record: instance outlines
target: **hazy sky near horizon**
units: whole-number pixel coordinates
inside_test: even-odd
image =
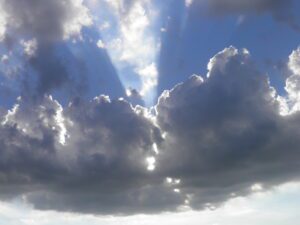
[[[294,0],[69,0],[0,0],[0,224],[12,225],[35,224],[43,225],[62,224],[156,224],[251,225],[256,224],[291,225],[300,218],[296,210],[300,207],[299,183],[300,155],[300,29],[299,2]]]

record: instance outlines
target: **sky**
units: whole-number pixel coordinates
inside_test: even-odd
[[[295,0],[33,0],[0,0],[0,224],[10,225],[99,224],[160,224],[241,225],[293,225],[299,219],[300,197],[300,138],[300,18],[299,14],[300,2]]]

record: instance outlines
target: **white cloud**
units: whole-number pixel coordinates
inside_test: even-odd
[[[103,41],[102,40],[98,40],[97,43],[97,47],[102,49],[105,48],[105,45]]]
[[[35,56],[38,46],[38,43],[36,39],[30,39],[32,40],[24,41],[26,40],[21,40],[20,43],[24,49],[24,52],[26,56],[31,57]]]
[[[257,184],[253,184],[251,187],[251,190],[254,192],[262,191],[263,190],[263,186],[259,183],[255,183]]]
[[[6,15],[6,14],[2,7],[1,6],[0,8],[0,40],[1,42],[4,38],[6,31],[6,24],[7,26],[6,22],[7,24],[6,18],[7,20]],[[0,0],[0,7],[1,5],[1,3],[2,3]]]
[[[5,64],[6,63],[9,61],[9,56],[5,54],[1,57],[1,62]]]
[[[100,31],[102,31],[110,28],[111,26],[109,22],[108,21],[104,21],[99,27]]]
[[[285,90],[287,91],[287,95],[286,98],[281,98],[280,100],[281,106],[283,110],[285,115],[296,112],[300,110],[300,48],[298,48],[291,53],[289,57],[288,65],[287,65],[289,69],[292,73],[286,80]]]
[[[63,37],[66,39],[70,38],[70,37],[79,35],[81,31],[82,27],[92,25],[92,19],[90,15],[89,16],[89,12],[88,8],[85,7],[83,3],[83,0],[72,0],[72,7],[74,7],[73,15],[70,16],[66,21],[66,22],[63,27],[64,27],[64,32]]]
[[[108,34],[105,33],[105,30],[101,29],[108,51],[110,54],[114,63],[119,71],[120,77],[126,88],[133,87],[146,96],[148,95],[152,96],[145,100],[152,102],[149,104],[153,104],[153,98],[157,81],[157,71],[152,70],[150,74],[140,73],[151,67],[152,68],[156,68],[156,60],[158,49],[153,31],[153,26],[156,19],[157,13],[152,2],[147,0],[121,1],[112,1],[106,0],[105,2],[109,5],[117,26],[116,34],[114,35],[107,31]],[[132,67],[132,73],[137,73],[141,82],[141,87],[134,85],[127,79],[128,75],[128,67]]]
[[[43,41],[67,39],[71,37],[80,35],[81,30],[83,26],[88,26],[92,24],[92,20],[88,10],[84,5],[82,0],[66,0],[62,1],[58,0],[44,1],[38,1],[38,2],[31,0],[20,1],[16,0],[0,0],[0,7],[2,11],[0,15],[0,37],[4,35],[6,32],[10,32],[14,35],[19,35],[31,38],[35,38],[39,41]]]
[[[298,48],[292,52],[290,56],[289,55],[289,60],[288,65],[289,69],[295,74],[299,75],[300,77],[300,47]]]
[[[155,64],[154,63],[150,63],[152,64],[148,65],[144,68],[142,68],[137,71],[141,78],[143,85],[143,86],[140,92],[143,97],[145,95],[154,88],[156,87],[157,83],[158,76],[158,72]]]
[[[193,1],[194,0],[185,0],[185,3],[186,7],[190,7],[192,5]]]

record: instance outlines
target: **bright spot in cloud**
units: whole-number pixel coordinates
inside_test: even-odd
[[[157,154],[159,154],[158,148],[156,143],[153,143],[152,148],[153,146],[153,151]]]
[[[193,0],[185,0],[185,3],[186,7],[190,7],[193,2]]]
[[[4,38],[6,30],[6,22],[5,15],[2,9],[0,7],[0,40],[1,42]]]
[[[109,22],[107,21],[103,22],[99,27],[100,31],[102,31],[110,28],[111,26]]]
[[[173,179],[169,177],[167,177],[166,180],[167,183],[172,183]]]
[[[36,50],[37,52],[38,44],[36,39],[30,39],[32,40],[24,41],[26,40],[21,40],[20,43],[24,50],[25,55],[29,57],[31,57],[35,56]]]
[[[263,189],[263,188],[262,184],[257,183],[251,186],[251,190],[254,192],[262,191]]]
[[[180,193],[182,191],[180,189],[176,188],[172,190],[176,193]]]
[[[156,165],[155,167],[156,159],[153,157],[148,157],[147,159],[146,157],[147,169],[148,171],[152,171],[155,170]]]
[[[105,48],[105,45],[103,41],[102,40],[98,40],[97,45],[97,47],[102,49]]]
[[[143,84],[142,90],[140,92],[142,96],[146,95],[149,91],[157,85],[158,73],[157,69],[154,63],[151,63],[151,64],[137,71],[138,74],[140,74]]]
[[[8,62],[9,58],[9,56],[5,54],[1,57],[1,62],[5,64],[6,63]]]
[[[167,183],[171,185],[179,185],[181,182],[181,180],[179,179],[168,177],[167,176],[166,181]]]

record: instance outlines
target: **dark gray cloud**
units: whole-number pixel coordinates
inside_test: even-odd
[[[158,211],[157,206],[171,209],[180,202],[180,196],[174,197],[173,191],[166,187],[159,185],[163,182],[147,170],[146,158],[154,155],[153,144],[161,142],[160,131],[144,114],[143,109],[139,107],[135,110],[125,100],[110,101],[108,97],[100,96],[88,103],[78,99],[72,102],[65,110],[54,100],[50,97],[45,97],[43,101],[37,104],[20,99],[13,109],[3,116],[0,134],[1,151],[0,172],[1,184],[0,193],[3,199],[21,196],[40,209],[49,209],[90,213],[129,213]],[[164,192],[164,198],[159,194]]]
[[[209,64],[208,78],[193,76],[187,81],[162,95],[157,106],[158,124],[166,133],[166,137],[161,147],[162,151],[158,164],[158,170],[164,171],[170,176],[182,179],[181,187],[183,192],[192,194],[191,203],[192,207],[199,208],[204,207],[206,203],[218,204],[230,198],[231,195],[244,195],[252,192],[251,186],[257,182],[267,188],[274,185],[298,179],[299,161],[300,153],[298,137],[300,133],[298,126],[300,117],[299,113],[281,117],[280,112],[281,102],[277,99],[275,90],[269,84],[268,78],[257,71],[251,62],[249,54],[244,50],[238,51],[231,47],[213,57]]]
[[[247,50],[240,50],[230,47],[219,53],[209,61],[207,78],[192,76],[189,80],[176,86],[170,91],[165,91],[157,104],[155,117],[144,108],[139,106],[133,107],[124,100],[111,100],[106,96],[99,96],[88,102],[78,98],[64,108],[58,102],[47,96],[37,103],[20,98],[12,110],[6,113],[1,112],[0,139],[0,194],[2,199],[21,198],[41,209],[100,214],[121,214],[154,213],[166,211],[175,211],[182,207],[197,209],[220,204],[235,196],[247,195],[254,190],[267,189],[282,183],[298,180],[300,150],[299,145],[299,125],[300,115],[297,110],[284,116],[280,114],[284,100],[276,96],[276,92],[270,85],[267,77],[256,69]],[[156,166],[155,171],[147,170],[147,159]],[[290,67],[295,68],[297,60],[292,60]],[[297,56],[295,51],[290,59]],[[292,86],[291,79],[288,84]]]
[[[296,16],[293,10],[293,6],[298,2],[291,0],[255,0],[251,1],[245,0],[218,0],[200,1],[194,0],[194,6],[202,7],[205,5],[210,13],[213,15],[222,15],[235,14],[239,15],[244,14],[253,14],[253,13],[257,14],[270,13],[276,20],[287,24],[299,32],[300,28],[299,21],[297,21]]]
[[[53,91],[62,90],[66,98],[82,95],[86,91],[88,83],[86,72],[86,64],[80,59],[75,57],[65,45],[47,44],[45,45],[39,46],[34,55],[26,58],[24,64],[26,69],[20,77],[21,87],[21,95],[25,98],[29,98],[32,100],[41,100],[45,94],[53,93]]]
[[[129,99],[129,102],[133,105],[137,105],[144,106],[145,104],[144,100],[143,102],[143,97],[138,91],[138,90],[131,88],[130,88],[126,90],[126,94],[128,99]]]
[[[83,27],[91,25],[92,21],[88,10],[81,0],[50,0],[24,0],[18,1],[2,0],[0,4],[1,9],[4,15],[3,24],[5,24],[4,41],[7,51],[17,53],[17,49],[20,45],[24,51],[23,58],[26,69],[26,74],[24,73],[20,76],[22,80],[22,95],[33,99],[42,98],[45,93],[50,93],[54,89],[59,89],[66,86],[67,92],[71,92],[75,89],[82,91],[85,84],[83,73],[80,74],[81,77],[72,77],[76,72],[70,70],[72,63],[66,60],[71,60],[75,61],[77,73],[81,72],[85,69],[82,62],[68,52],[68,48],[60,43],[63,41],[75,37],[79,37]]]
[[[283,9],[291,4],[291,0],[254,0],[250,1],[244,0],[212,0],[207,3],[214,11],[222,13],[227,11],[230,12],[258,12],[275,11]]]

